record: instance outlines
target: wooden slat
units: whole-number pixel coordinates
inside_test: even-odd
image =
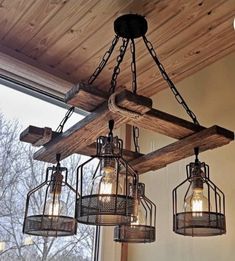
[[[68,30],[82,17],[85,16],[90,9],[97,4],[98,0],[89,0],[81,2],[76,0],[72,0],[70,1],[64,1],[64,5],[48,22],[30,41],[28,41],[21,51],[31,57],[36,58],[40,56],[47,48],[53,44]]]
[[[199,68],[197,65],[203,62],[206,66],[210,60],[209,58],[213,57],[215,58],[223,52],[227,53],[227,50],[230,50],[230,52],[235,51],[235,45],[234,30],[231,29],[231,25],[234,16],[230,14],[224,22],[209,30],[208,29],[207,35],[202,36],[170,56],[166,59],[162,61],[164,66],[166,70],[173,80],[178,80],[176,76],[180,77],[181,73],[184,73],[184,78],[192,74],[190,68]],[[153,86],[161,86],[160,82],[163,83],[163,79],[160,75],[153,77],[153,73],[148,73],[158,69],[153,67],[146,67],[147,70],[139,74],[139,84],[141,89],[140,93],[149,96],[149,94],[154,92]],[[144,84],[146,81],[147,76],[149,80],[148,84]],[[212,48],[211,43],[213,43],[216,48]]]
[[[169,164],[180,160],[193,155],[195,147],[199,147],[201,152],[219,147],[225,145],[234,140],[234,133],[218,126],[214,126],[203,130],[164,147],[158,150],[152,152],[130,162],[134,169],[140,174],[150,171],[160,169],[168,165]]]
[[[97,137],[101,135],[105,135],[108,131],[108,121],[112,118],[115,122],[115,128],[118,128],[121,124],[126,123],[128,119],[117,114],[110,112],[106,102],[101,106],[94,112],[89,115],[66,131],[56,138],[50,142],[43,148],[38,151],[33,155],[35,159],[48,162],[55,163],[55,157],[56,153],[60,153],[62,159],[72,154],[79,149],[91,144],[95,141]],[[146,105],[141,96],[137,96],[127,91],[123,91],[117,96],[118,103],[122,106],[130,110],[133,110],[134,99],[137,106],[135,106],[136,112],[142,113],[149,109],[149,103]],[[119,99],[119,95],[121,98]]]
[[[21,18],[19,23],[16,23],[9,33],[5,36],[3,41],[5,45],[13,49],[19,50],[37,34],[50,20],[60,9],[64,4],[62,0],[58,1],[39,0],[41,1],[33,1],[34,3],[30,9],[28,9],[26,13]]]
[[[97,31],[84,41],[79,47],[75,49],[67,55],[65,57],[58,65],[58,68],[63,71],[70,73],[74,73],[79,81],[84,78],[82,77],[87,77],[87,71],[94,70],[96,64],[98,66],[98,62],[105,52],[109,47],[114,36],[113,23],[115,19],[120,14],[128,13],[132,12],[137,3],[139,6],[139,13],[143,15],[147,15],[149,11],[154,9],[154,7],[158,5],[159,0],[143,1],[131,1],[129,0],[124,2],[126,6],[122,4],[118,4],[118,8],[114,12],[110,12],[110,18],[104,26],[99,26],[99,25],[103,23],[103,17],[99,20]],[[77,70],[78,66],[80,68],[79,73]],[[86,76],[82,74],[86,72]],[[111,3],[106,1],[109,5]],[[100,43],[97,46],[96,43]],[[78,59],[74,57],[80,57]],[[109,75],[107,79],[110,79]],[[116,57],[116,54],[113,55]],[[104,73],[101,74],[104,75]]]
[[[21,18],[27,11],[34,2],[33,0],[20,0],[16,1],[8,0],[4,0],[6,1],[1,1],[0,12],[0,38],[4,38],[11,30],[14,26]]]
[[[106,28],[108,24],[112,25],[113,20],[111,15],[113,10],[117,10],[117,12],[122,12],[125,7],[130,5],[129,1],[99,1],[96,6],[90,9],[90,11],[84,16],[80,17],[79,21],[75,24],[60,38],[50,47],[46,51],[43,55],[39,57],[39,61],[42,62],[50,63],[50,65],[55,66],[61,63],[62,60],[69,56],[73,59],[74,55],[70,52],[78,48],[80,49],[80,52],[79,57],[83,52],[86,56],[86,52],[90,50],[81,48],[78,47],[84,44],[87,40],[97,34],[101,28]],[[106,34],[108,33],[108,37],[106,36],[106,40],[113,37],[111,29],[109,33],[106,29]],[[82,61],[80,59],[75,62],[80,64]],[[102,18],[101,20],[100,13],[102,11]],[[98,42],[98,39],[95,41]]]

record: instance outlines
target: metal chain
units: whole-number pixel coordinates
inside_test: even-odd
[[[88,84],[92,84],[98,76],[100,74],[107,63],[117,43],[119,39],[119,36],[116,35],[112,41],[111,45],[108,51],[106,51],[101,60],[98,66],[90,77],[88,81]]]
[[[132,58],[131,64],[132,80],[132,91],[135,95],[137,91],[137,80],[136,65],[136,61],[135,44],[134,39],[131,39],[131,43],[130,47]],[[140,152],[139,139],[139,128],[135,126],[132,127],[133,131],[133,141],[135,149],[135,152]]]
[[[163,78],[167,83],[174,95],[178,103],[182,105],[182,106],[186,112],[191,118],[196,125],[200,125],[195,114],[192,112],[179,92],[176,88],[176,87],[166,72],[163,65],[161,63],[158,59],[157,56],[156,51],[155,51],[151,42],[147,40],[148,39],[144,36],[143,35],[143,39],[146,46],[150,54],[154,60]]]
[[[137,81],[136,64],[136,59],[135,48],[135,44],[134,39],[131,39],[130,49],[131,51],[132,59],[131,64],[132,80],[132,91],[135,95],[137,91]]]
[[[66,113],[64,117],[60,123],[56,130],[56,132],[62,133],[63,131],[64,126],[68,119],[70,118],[74,111],[75,107],[70,107]]]
[[[109,89],[110,94],[115,92],[116,86],[116,84],[117,78],[120,72],[120,65],[123,59],[126,52],[127,47],[129,43],[129,39],[122,38],[123,43],[122,44],[120,47],[119,52],[119,54],[116,59],[117,63],[113,70],[112,78],[111,80],[111,84],[110,91]]]
[[[140,152],[139,139],[139,128],[134,126],[132,127],[133,133],[133,140],[135,149],[136,150],[134,151],[139,153]]]

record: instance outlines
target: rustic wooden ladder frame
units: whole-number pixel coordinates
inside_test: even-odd
[[[112,118],[115,122],[115,128],[119,127],[123,124],[132,124],[139,127],[157,132],[178,140],[164,147],[149,153],[145,155],[126,150],[124,152],[124,156],[139,174],[163,168],[169,164],[193,155],[195,147],[199,147],[201,152],[228,144],[235,139],[233,132],[218,126],[214,126],[206,128],[169,114],[152,108],[152,100],[146,97],[134,94],[126,90],[121,91],[116,97],[116,104],[121,107],[142,114],[140,118],[136,119],[127,117],[120,114],[111,112],[108,107],[107,99],[107,95],[91,86],[83,84],[79,84],[66,94],[66,100],[69,104],[92,112],[82,120],[63,133],[59,134],[52,132],[52,139],[48,142],[34,154],[34,159],[47,162],[56,163],[56,153],[61,153],[61,158],[63,159],[75,153],[87,155],[94,155],[96,146],[94,142],[98,136],[107,134],[108,130],[108,126],[107,122]],[[43,129],[31,126],[21,133],[20,140],[34,144],[35,140],[43,137]],[[40,130],[42,134],[36,135]]]

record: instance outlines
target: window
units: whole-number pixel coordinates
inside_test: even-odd
[[[25,143],[19,142],[19,133],[31,124],[40,127],[51,127],[54,131],[66,112],[66,109],[4,86],[0,85],[1,90],[0,95],[0,181],[0,260],[4,261],[25,260],[48,260],[55,261],[70,260],[91,261],[93,254],[93,247],[95,227],[78,224],[78,231],[77,236],[56,238],[47,238],[30,236],[22,234],[22,227],[24,212],[26,195],[28,191],[43,181],[45,177],[45,170],[48,165],[46,163],[33,160],[33,154],[35,150],[31,145]],[[73,155],[61,163],[68,168],[70,183],[75,184],[75,174],[77,166],[87,157],[77,155]],[[67,128],[84,117],[75,112],[66,125]],[[40,196],[35,204],[40,208]]]

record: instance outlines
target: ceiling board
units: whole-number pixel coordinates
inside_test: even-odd
[[[141,1],[135,0],[100,1],[96,0],[53,0],[49,1],[41,0],[35,1],[27,0],[6,0],[1,3],[0,14],[0,51],[41,69],[49,73],[60,77],[71,83],[75,83],[82,80],[86,81],[95,69],[104,53],[108,48],[114,36],[113,23],[118,16],[125,13],[138,13],[146,16],[149,26],[147,36],[156,49],[163,64],[169,74],[175,82],[182,80],[226,55],[235,51],[235,41],[233,23],[235,8],[235,0],[202,0],[198,1],[178,0],[145,0]],[[151,58],[145,49],[144,44],[137,40],[137,62],[139,93],[143,95],[150,96],[166,87]],[[112,68],[115,63],[117,50],[105,69],[95,83],[98,88],[104,90],[108,88],[110,83]],[[130,56],[129,51],[123,62],[117,85],[130,86]],[[65,87],[64,94],[69,89]],[[54,86],[57,91],[58,85]],[[64,92],[62,87],[60,91]]]

